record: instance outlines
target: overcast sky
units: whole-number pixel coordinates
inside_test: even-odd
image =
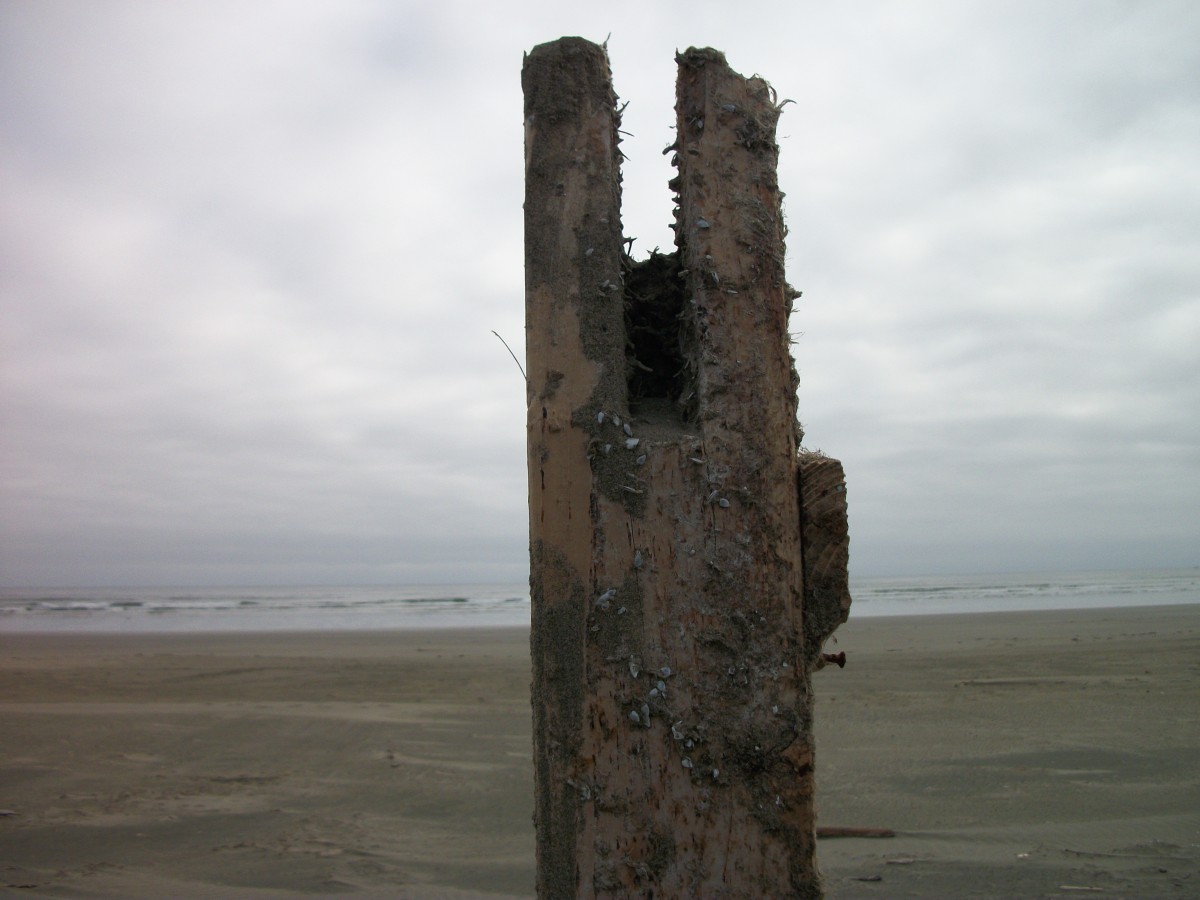
[[[523,350],[521,54],[563,34],[606,40],[625,113],[625,229],[638,253],[671,245],[667,145],[672,142],[675,49],[714,45],[744,74],[759,73],[789,100],[779,127],[791,283],[805,292],[792,319],[807,443],[843,460],[849,480],[852,575],[1189,566],[1200,564],[1200,3],[1168,2],[599,3],[577,12],[569,2],[358,2],[1,0],[0,26],[0,584],[9,586],[523,581],[527,576],[524,385],[494,329]]]

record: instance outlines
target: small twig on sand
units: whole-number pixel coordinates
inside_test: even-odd
[[[895,836],[895,832],[891,829],[881,828],[823,826],[816,829],[817,838],[847,838],[851,837],[870,838],[890,838]]]

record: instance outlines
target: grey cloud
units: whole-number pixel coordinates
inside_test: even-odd
[[[523,350],[521,52],[565,33],[609,41],[617,90],[628,101],[624,222],[640,250],[670,246],[669,161],[675,48],[721,46],[736,69],[761,72],[789,99],[780,125],[791,281],[806,293],[792,318],[808,442],[844,459],[850,477],[855,571],[867,573],[1194,564],[1199,499],[1200,265],[1192,246],[1200,223],[1200,54],[1193,39],[1200,17],[1191,4],[856,4],[854,8],[806,6],[691,4],[687,20],[634,2],[583,14],[536,1],[501,10],[384,3],[7,4],[0,13],[0,165],[7,185],[0,220],[0,301],[5,319],[0,458],[0,583],[521,580],[526,550],[523,382],[492,328]]]

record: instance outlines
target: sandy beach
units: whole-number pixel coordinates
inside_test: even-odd
[[[419,632],[160,635],[0,634],[0,895],[75,897],[265,897],[344,894],[414,898],[529,897],[534,893],[528,635],[521,628]],[[1182,898],[1200,896],[1200,605],[1170,607],[850,620],[836,635],[849,664],[815,673],[820,824],[894,829],[892,837],[821,840],[820,862],[830,898],[1069,897]]]

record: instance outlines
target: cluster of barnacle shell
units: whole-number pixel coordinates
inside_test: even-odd
[[[616,588],[610,588],[599,595],[595,601],[595,608],[603,612],[607,611],[611,608],[612,602],[616,597],[618,592]],[[628,611],[628,607],[621,605],[617,610],[617,615],[625,615]],[[592,627],[592,631],[598,631],[599,625]]]
[[[641,703],[640,707],[629,711],[628,718],[633,724],[649,728],[651,723],[652,712],[648,701],[665,699],[667,691],[666,679],[672,676],[673,672],[670,666],[664,665],[657,670],[658,677],[647,694],[646,701]],[[638,679],[644,671],[640,662],[636,656],[630,656],[628,663],[628,669],[633,679]],[[673,726],[673,734],[676,726]]]
[[[597,425],[603,425],[607,420],[620,429],[624,436],[622,439],[626,450],[633,450],[641,444],[641,439],[634,436],[631,424],[627,421],[623,422],[620,416],[616,414],[610,414],[603,410],[599,410],[596,416]],[[599,447],[601,453],[606,456],[610,454],[614,445],[611,441],[600,444],[598,440],[592,444]],[[635,466],[643,466],[647,458],[646,454],[642,453],[635,459]],[[637,488],[622,485],[622,489],[629,493],[638,494],[643,492]],[[592,452],[589,448],[589,460]]]
[[[682,745],[685,751],[689,751],[695,747],[695,741],[687,737],[680,727],[683,724],[681,720],[671,725],[671,734],[674,740]],[[695,772],[695,765],[690,756],[683,756],[681,759],[681,764],[684,769]],[[720,774],[719,768],[713,767],[709,773],[714,781],[718,779]]]

